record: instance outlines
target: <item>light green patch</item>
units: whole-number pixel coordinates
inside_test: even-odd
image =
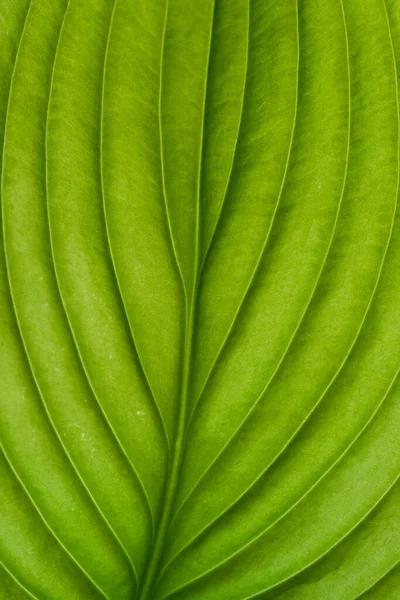
[[[400,358],[400,274],[399,135],[400,3],[396,0],[3,0],[0,4],[0,133],[1,195],[0,296],[0,600],[397,600],[400,596]]]

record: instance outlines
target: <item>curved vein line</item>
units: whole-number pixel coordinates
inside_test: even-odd
[[[172,473],[174,468],[174,457],[171,450],[168,457],[168,471],[163,493],[163,498],[161,515],[153,542],[153,546],[146,565],[143,585],[140,591],[139,600],[146,600],[146,596],[150,593],[154,575],[163,548],[165,535],[168,526],[167,517]],[[185,307],[186,313],[188,300],[186,288],[178,260],[174,243],[166,195],[164,170],[161,113],[162,87],[162,80],[165,42],[169,8],[169,0],[165,0],[165,13],[161,40],[158,106],[158,123],[160,142],[160,163],[164,205],[168,225],[171,244],[182,285],[184,295]]]
[[[106,198],[104,182],[104,116],[105,92],[106,76],[109,53],[109,49],[117,4],[119,0],[114,0],[107,38],[103,69],[101,100],[100,131],[100,178],[105,228],[110,260],[117,289],[129,330],[133,348],[138,360],[144,379],[147,388],[150,393],[156,412],[158,418],[159,418],[168,451],[170,442],[166,424],[150,382],[133,332],[133,327],[128,312],[118,275],[114,257],[109,229],[106,205]],[[147,498],[152,518],[152,524],[154,529],[154,516],[152,512],[149,500]]]
[[[87,371],[86,366],[81,355],[80,351],[64,300],[58,276],[54,251],[50,214],[48,188],[48,127],[50,111],[50,106],[53,89],[54,80],[59,50],[68,12],[72,0],[68,0],[66,9],[57,42],[50,82],[49,101],[48,99],[45,130],[45,168],[46,200],[49,234],[50,249],[57,291],[59,295],[66,320],[83,371],[94,399],[105,424],[112,435],[122,455],[131,467],[133,472],[137,479],[146,504],[150,514],[150,518],[152,523],[152,513],[148,498],[142,482],[109,421],[107,416],[104,411]],[[139,580],[137,570],[133,560],[121,539],[112,526],[107,518],[106,522],[119,543],[131,566],[137,585]],[[102,515],[105,520],[105,516],[102,510]]]
[[[136,355],[144,377],[145,382],[156,409],[156,413],[160,419],[162,431],[168,448],[168,437],[164,421],[154,395],[136,344],[131,324],[117,273],[112,250],[105,204],[105,196],[103,175],[104,163],[103,140],[104,112],[104,102],[106,73],[111,35],[114,21],[115,12],[118,0],[114,0],[107,36],[103,70],[101,97],[100,128],[100,178],[104,218],[105,222],[105,229],[111,264],[117,289],[126,320],[129,328],[133,349]],[[113,431],[114,435],[127,459],[138,481],[149,511],[151,522],[152,532],[154,532],[155,521],[153,512],[147,490],[138,472],[115,432]],[[111,424],[108,424],[112,430]]]
[[[184,499],[175,514],[174,521],[183,507],[192,495],[207,473],[223,453],[237,434],[259,402],[275,375],[300,326],[302,320],[311,300],[311,297],[306,306],[302,316],[296,328],[284,354],[278,364],[273,374],[261,393],[240,424],[237,429],[214,458],[212,462],[193,486]],[[298,43],[298,60],[297,67],[296,100],[295,121],[297,115],[298,92],[299,70],[299,31],[297,35]],[[197,402],[194,407],[189,419],[188,430],[195,412],[196,406],[205,389],[209,376],[207,376],[206,382],[203,386]],[[288,168],[292,144],[289,146],[289,151],[285,174]],[[277,211],[280,198],[279,196],[273,218],[274,219]],[[249,0],[249,24],[250,22],[250,4],[251,0]],[[273,225],[273,221],[267,234],[269,235]],[[294,120],[292,131],[294,135],[295,124]],[[226,342],[232,327],[229,331],[224,343]],[[281,191],[283,190],[284,182],[282,182]],[[318,280],[318,279],[313,291],[314,293]],[[337,220],[337,216],[336,214],[335,227]],[[210,370],[209,375],[212,374]],[[215,360],[214,367],[216,362]]]
[[[168,470],[163,492],[163,499],[160,518],[158,524],[153,540],[151,552],[146,560],[143,584],[139,592],[139,600],[145,599],[152,585],[153,573],[157,566],[158,560],[158,554],[162,552],[164,522],[165,509],[164,507],[168,499],[168,492],[170,476],[171,462],[171,448],[168,454]],[[183,289],[186,307],[187,299],[186,290],[182,274],[178,263],[172,236],[172,231],[170,226],[168,209],[164,181],[164,169],[163,158],[162,135],[161,110],[161,94],[164,52],[165,41],[169,6],[169,0],[165,0],[165,10],[160,49],[159,91],[158,98],[158,124],[160,140],[160,163],[164,205],[169,229],[171,243]]]
[[[272,467],[293,441],[298,435],[314,413],[343,369],[347,362],[360,335],[373,301],[381,276],[385,260],[392,236],[394,223],[397,207],[397,201],[399,190],[399,179],[397,183],[396,199],[388,239],[384,250],[382,259],[373,290],[368,304],[355,337],[338,369],[326,387],[317,401],[278,453],[262,473],[254,480],[245,493]],[[289,349],[309,307],[315,292],[328,256],[326,253],[317,281],[311,295],[299,322],[285,351],[274,372],[253,406],[250,409],[237,429],[223,447],[203,474],[190,491],[177,511],[177,515],[208,472],[219,459],[228,446],[229,446],[253,412],[253,411],[262,399],[273,379],[276,375]],[[348,145],[344,183],[340,200],[339,210],[342,202],[347,176],[349,149]],[[331,247],[338,219],[339,212],[337,212],[332,235],[328,249],[328,253]],[[345,24],[346,37],[347,55],[349,58],[347,28]],[[350,123],[348,143],[350,143]],[[350,83],[350,67],[348,71]],[[350,105],[349,103],[349,120],[350,118]]]
[[[379,283],[388,249],[391,241],[398,202],[400,179],[400,145],[398,145],[397,155],[398,167],[396,198],[389,234],[375,285],[357,334],[350,348],[338,370],[324,391],[317,404],[312,410],[281,451],[267,468],[267,471],[282,454],[307,421],[340,373],[350,354],[360,334],[370,309]],[[241,553],[254,543],[292,511],[320,482],[346,454],[372,422],[376,416],[399,375],[400,369],[398,369],[383,398],[369,419],[351,443],[333,464],[301,498],[266,529],[225,560],[191,581],[197,581],[225,564]],[[388,24],[388,33],[391,45],[395,77],[396,100],[398,109],[397,114],[398,138],[400,143],[400,107],[398,86],[397,69],[393,43],[386,6],[383,0]],[[383,499],[396,483],[400,476],[399,474],[388,489],[359,522],[327,551],[309,565],[299,571],[300,573],[320,559],[333,549],[367,518],[372,511]],[[344,6],[341,0],[341,6],[346,39],[347,55],[349,59],[348,42],[348,36]],[[260,592],[264,593],[283,583],[285,580]],[[171,592],[172,593],[189,586],[191,582]],[[260,595],[259,593],[244,600],[250,600]],[[350,82],[350,63],[348,59],[348,73]],[[287,579],[289,580],[299,574],[295,573]],[[166,566],[172,562],[181,552],[180,551]],[[255,484],[257,479],[247,491]],[[193,539],[188,545],[192,544]],[[233,506],[232,504],[227,510]],[[172,594],[168,594],[165,598]]]
[[[389,486],[373,505],[352,528],[341,537],[329,548],[319,556],[293,574],[282,580],[258,592],[243,599],[244,600],[252,600],[257,598],[279,586],[283,585],[298,576],[305,571],[313,566],[324,558],[344,541],[352,535],[368,518],[373,512],[385,499],[400,479],[400,474],[398,474]],[[173,590],[165,595],[161,596],[160,600],[164,600],[169,597],[196,582],[213,571],[224,563],[219,563],[221,564],[193,579],[180,587]],[[231,556],[228,561],[232,558]]]
[[[211,54],[215,9],[215,0],[210,0],[211,9],[210,14],[211,20],[209,32],[208,49],[203,97],[203,117],[201,122],[199,140],[199,159],[196,192],[196,225],[193,272],[194,278],[190,298],[186,297],[186,306],[185,343],[182,368],[182,380],[180,396],[180,404],[178,426],[174,446],[174,452],[164,494],[164,505],[151,557],[147,569],[143,586],[139,600],[147,600],[157,575],[157,568],[161,559],[171,522],[171,518],[180,476],[181,466],[184,450],[186,419],[193,345],[193,336],[198,280],[200,213],[201,187],[201,177],[203,162],[204,136],[204,119],[206,107],[210,58]],[[168,7],[168,2],[164,26],[166,30]],[[164,30],[163,45],[165,38]]]
[[[95,500],[76,467],[54,423],[38,382],[27,348],[15,302],[8,259],[5,228],[4,209],[4,201],[2,204],[2,231],[4,248],[5,266],[9,288],[11,301],[21,341],[22,348],[24,352],[32,377],[34,383],[37,390],[50,425],[63,450],[65,455],[68,460],[91,501],[129,562],[131,566],[136,582],[137,576],[134,567],[128,554],[121,541]],[[26,25],[32,2],[31,1],[27,17],[19,44],[11,80],[6,112],[4,141],[3,146],[2,171],[1,176],[1,196],[4,197],[4,174],[5,152],[7,140],[7,131],[13,84],[22,41],[26,30]],[[60,39],[70,1],[68,0],[64,16],[59,35]]]
[[[205,74],[205,79],[202,103],[202,116],[200,128],[199,145],[199,156],[197,170],[196,203],[195,240],[195,247],[193,266],[194,264],[194,281],[191,301],[193,312],[196,310],[196,304],[198,287],[200,246],[201,208],[202,179],[204,164],[204,140],[205,122],[207,102],[210,71],[210,65],[213,42],[213,35],[215,15],[216,0],[211,0],[212,7],[211,14],[211,21],[209,33],[207,60]],[[193,326],[191,330],[191,338],[193,337]],[[192,347],[192,338],[189,343]],[[186,403],[188,398],[186,393]],[[188,367],[190,369],[190,360]]]
[[[76,565],[89,581],[100,593],[105,599],[110,600],[108,597],[94,581],[84,568],[75,558],[61,541],[47,521],[35,502],[29,491],[17,473],[3,446],[0,441],[0,449],[4,456],[14,476],[17,480],[47,529],[58,544],[66,554]],[[4,169],[4,160],[5,154],[8,122],[12,91],[16,70],[23,39],[25,35],[33,1],[31,0],[26,14],[20,39],[18,45],[12,73],[11,78],[5,118],[2,164],[1,181],[1,192],[3,197]],[[2,221],[3,225],[3,235],[5,263],[10,291],[10,295],[13,308],[22,342],[23,349],[28,360],[29,366],[31,366],[22,336],[21,330],[15,307],[11,286],[7,260],[4,232],[4,214]],[[16,578],[8,568],[1,562],[2,566],[17,583],[33,598],[37,600],[35,596],[28,591]],[[36,386],[37,388],[36,378],[33,376]]]
[[[181,282],[184,294],[186,306],[188,302],[188,292],[187,288],[179,260],[172,228],[167,196],[165,171],[164,158],[163,132],[161,112],[162,114],[162,98],[163,76],[163,70],[165,50],[165,45],[166,33],[169,9],[169,0],[166,0],[165,16],[162,34],[161,43],[160,73],[159,76],[160,80],[158,102],[158,122],[160,146],[160,154],[161,180],[164,205],[169,234],[169,236],[174,258]]]
[[[305,318],[317,290],[319,284],[331,250],[336,231],[340,213],[342,206],[347,179],[349,158],[351,122],[351,106],[350,83],[349,53],[348,44],[347,30],[345,27],[347,65],[348,87],[348,130],[344,170],[343,181],[331,234],[328,243],[327,248],[314,284],[309,297],[302,312],[299,320],[274,370],[266,384],[259,395],[234,432],[214,458],[210,464],[188,493],[182,502],[175,516],[177,516],[207,474],[225,451],[228,448],[263,398],[277,374],[285,359]],[[255,484],[259,477],[263,476],[276,460],[280,453],[273,461],[248,488],[249,489]],[[313,409],[318,405],[318,402]]]
[[[396,569],[400,563],[400,561],[396,561],[383,575],[366,589],[356,596],[353,600],[358,600],[365,596],[365,594],[372,590],[386,578],[390,574]],[[389,34],[395,66],[396,72],[397,74],[397,65],[392,35],[391,31],[390,20],[385,0],[381,0],[383,5],[388,26]],[[399,111],[400,113],[400,106]]]
[[[70,320],[63,293],[62,292],[57,270],[53,241],[48,191],[48,124],[53,84],[59,45],[61,38],[61,34],[58,42],[51,81],[46,121],[45,151],[46,153],[46,201],[51,254],[57,290],[71,335],[84,374],[103,420],[115,441],[120,452],[130,467],[135,477],[139,484],[140,491],[145,501],[146,507],[149,512],[152,528],[154,525],[154,519],[147,491],[139,474],[117,434],[103,407],[99,397],[92,383],[80,350],[80,348],[73,326]]]
[[[373,512],[385,499],[392,490],[400,478],[400,475],[397,475],[393,482],[389,486],[377,501],[373,505],[351,529],[334,543],[331,547],[326,550],[325,552],[295,573],[281,581],[259,592],[242,600],[252,600],[277,587],[286,583],[292,579],[298,576],[306,570],[312,567],[317,563],[322,560],[331,552],[354,533],[368,518]]]
[[[202,578],[225,564],[244,551],[273,528],[294,510],[337,466],[348,454],[356,443],[362,436],[375,419],[383,406],[397,379],[400,372],[400,368],[398,368],[386,391],[367,420],[351,441],[335,460],[318,478],[292,505],[277,517],[274,521],[237,551],[198,577]],[[242,494],[211,522],[207,525],[185,546],[168,561],[160,574],[160,577],[175,560],[188,548],[193,545],[195,541],[207,532],[214,524],[228,513],[231,509],[235,507],[256,484],[266,472],[265,470]]]
[[[0,443],[0,450],[5,458],[13,475],[20,485],[28,500],[33,507],[40,518],[43,524],[67,556],[78,568],[89,581],[92,586],[101,594],[101,596],[107,600],[111,600],[109,596],[104,592],[87,571],[68,549],[58,536],[42,512],[14,467],[5,450],[3,444]]]
[[[199,279],[200,277],[205,263],[217,231],[228,193],[231,181],[240,133],[242,128],[242,124],[244,109],[244,104],[248,75],[249,51],[250,10],[250,4],[251,0],[248,0],[247,4],[248,8],[247,15],[246,42],[245,65],[245,69],[241,97],[239,112],[239,119],[237,129],[236,137],[229,170],[222,201],[219,208],[216,221],[214,225],[208,245],[205,249],[203,258],[199,270]]]
[[[396,561],[392,566],[383,573],[379,578],[363,591],[352,599],[353,600],[358,600],[364,597],[367,593],[371,591],[381,583],[383,582],[386,577],[393,573],[395,569],[399,566],[400,562],[400,561]]]
[[[296,126],[298,109],[299,83],[299,69],[300,55],[299,32],[299,26],[298,7],[297,0],[295,0],[296,23],[297,45],[296,87],[295,94],[295,102],[291,134],[286,162],[282,180],[280,188],[268,230],[258,258],[248,283],[243,294],[224,339],[216,355],[204,382],[197,399],[193,404],[193,407],[189,418],[188,429],[212,373],[233,330],[238,316],[243,307],[248,294],[257,274],[267,247],[270,237],[280,205],[286,180],[293,148],[294,135]]]
[[[40,599],[27,589],[17,578],[1,560],[0,563],[0,567],[4,569],[4,570],[23,592],[27,594],[31,599],[36,600],[40,600]]]

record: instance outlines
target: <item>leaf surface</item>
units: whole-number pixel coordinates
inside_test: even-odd
[[[400,593],[399,303],[400,299],[399,141],[400,6],[396,0],[272,0],[159,0],[79,0],[6,0],[0,3],[0,131],[2,238],[0,248],[0,600],[269,600],[397,600]]]

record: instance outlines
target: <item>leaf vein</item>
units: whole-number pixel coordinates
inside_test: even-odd
[[[356,335],[342,363],[321,396],[318,402],[290,439],[263,474],[272,466],[309,419],[345,365],[358,339],[372,304],[380,280],[388,249],[391,242],[398,202],[400,179],[400,146],[398,146],[397,154],[398,170],[396,196],[389,234],[375,284],[364,315]],[[376,416],[399,375],[400,369],[398,369],[383,398],[364,426],[345,450],[331,466],[296,503],[267,528],[229,557],[220,563],[194,579],[193,581],[197,581],[220,567],[242,552],[254,543],[296,507],[342,459],[367,428]],[[307,568],[319,560],[339,544],[344,539],[352,533],[368,516],[390,491],[400,477],[400,473],[381,497],[356,525],[319,558],[305,568]],[[398,134],[400,143],[400,107],[396,64],[393,44],[385,1],[383,0],[389,29],[389,35],[393,56],[395,79],[396,99],[398,108],[397,115]],[[348,64],[348,76],[350,80],[349,46],[345,12],[342,0],[341,5],[346,41]],[[184,548],[167,563],[172,563],[184,549]],[[245,599],[250,600],[260,595],[258,593]],[[200,532],[186,547],[192,544],[192,542],[204,532]],[[190,582],[178,589],[182,589],[193,583]],[[288,578],[289,580],[299,574],[297,573]],[[237,501],[234,502],[227,510],[231,509]],[[264,593],[276,585],[262,591]],[[246,491],[250,490],[256,481]],[[223,515],[219,515],[216,520]],[[168,594],[165,598],[172,594]]]
[[[107,600],[111,600],[108,596],[93,579],[82,565],[68,549],[55,532],[34,500],[28,489],[23,482],[7,454],[2,444],[0,442],[0,449],[4,456],[11,470],[13,475],[20,485],[26,496],[40,518],[43,524],[67,556],[78,568],[101,595],[101,596]]]
[[[128,554],[121,541],[101,510],[81,476],[64,444],[60,435],[54,423],[38,382],[34,368],[27,348],[14,298],[11,275],[8,262],[5,228],[4,207],[2,207],[2,222],[5,265],[10,294],[10,298],[19,332],[22,346],[33,380],[49,422],[68,460],[92,502],[101,516],[131,565],[135,578],[137,579],[135,568]],[[3,197],[4,195],[4,174],[5,152],[7,141],[7,130],[10,108],[13,84],[21,46],[26,30],[26,26],[32,4],[32,0],[31,2],[18,47],[11,80],[6,112],[4,141],[3,148],[3,159],[1,179],[1,191]],[[68,0],[63,20],[59,33],[58,42],[61,36],[70,1]]]
[[[295,102],[291,132],[286,161],[282,180],[269,227],[256,263],[247,285],[232,320],[224,339],[216,355],[199,393],[197,400],[193,403],[193,407],[189,419],[189,423],[191,422],[199,404],[211,375],[228,340],[233,331],[238,316],[244,305],[249,292],[257,274],[267,247],[280,205],[286,181],[292,154],[294,137],[296,127],[298,110],[299,86],[299,64],[300,58],[299,35],[298,8],[296,0],[295,4],[296,16],[297,52],[296,79]]]
[[[201,264],[199,268],[199,277],[200,277],[210,249],[217,231],[228,193],[231,182],[237,149],[242,127],[244,108],[248,76],[249,50],[249,40],[250,18],[250,4],[251,0],[248,0],[248,8],[246,34],[246,46],[245,67],[239,113],[239,117],[236,136],[231,161],[228,176],[225,187],[222,201],[220,205],[216,221],[213,228],[208,245],[204,251],[204,256]]]

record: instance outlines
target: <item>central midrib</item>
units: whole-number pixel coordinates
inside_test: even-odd
[[[183,449],[184,443],[187,412],[187,405],[192,349],[196,296],[196,285],[194,287],[187,312],[186,327],[182,373],[182,383],[180,397],[180,405],[178,426],[174,446],[172,462],[165,493],[163,509],[151,556],[141,592],[139,596],[139,600],[148,600],[153,585],[155,581],[169,527],[171,520],[175,497],[179,481],[180,470],[183,456]]]
[[[181,386],[179,405],[179,414],[177,431],[174,443],[172,460],[165,491],[163,508],[159,525],[157,530],[154,544],[138,600],[152,600],[149,596],[156,581],[158,569],[160,565],[169,528],[173,514],[176,493],[178,487],[186,434],[187,414],[192,357],[194,327],[199,277],[200,207],[204,133],[204,126],[208,79],[214,19],[215,0],[212,4],[212,11],[209,38],[208,54],[206,64],[203,103],[203,115],[200,132],[200,144],[198,172],[197,177],[196,210],[196,225],[194,249],[193,274],[191,289],[189,293],[186,287],[185,294],[186,314]],[[167,0],[164,28],[164,39],[168,12],[168,2]],[[182,276],[182,282],[185,289],[185,284]]]

